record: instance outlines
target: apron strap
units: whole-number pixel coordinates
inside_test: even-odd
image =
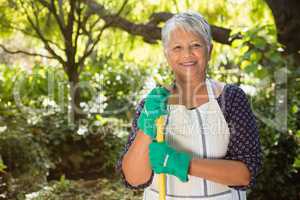
[[[215,99],[215,98],[212,87],[210,79],[207,78],[206,80],[206,84],[208,93],[209,101],[211,101]]]

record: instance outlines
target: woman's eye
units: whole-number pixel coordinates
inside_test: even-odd
[[[177,51],[181,49],[181,46],[176,46],[172,49],[176,51]]]
[[[193,46],[191,47],[196,48],[201,48],[203,46],[200,44],[196,43],[191,45]]]

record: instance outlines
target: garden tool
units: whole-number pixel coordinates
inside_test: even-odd
[[[164,120],[163,116],[161,116],[156,120],[157,134],[156,136],[157,142],[163,142],[164,140],[164,132],[163,134],[164,128]],[[165,200],[166,198],[166,175],[162,173],[160,174],[159,175],[159,200]]]

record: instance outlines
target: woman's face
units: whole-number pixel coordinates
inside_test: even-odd
[[[209,58],[206,43],[199,36],[192,32],[187,31],[181,28],[176,28],[171,32],[169,40],[167,45],[165,49],[165,55],[167,59],[168,63],[171,67],[174,73],[175,73],[176,79],[179,79],[187,81],[195,78],[199,79],[205,77],[205,71],[207,63]]]

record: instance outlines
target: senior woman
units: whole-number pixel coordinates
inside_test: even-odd
[[[174,86],[167,88],[160,86],[155,88],[139,103],[128,140],[117,166],[121,173],[126,186],[133,188],[145,188],[143,198],[149,200],[158,199],[159,190],[157,181],[159,173],[166,173],[166,199],[234,200],[246,199],[246,189],[254,185],[255,179],[261,162],[259,137],[255,119],[245,94],[238,86],[231,84],[223,84],[208,78],[206,72],[212,49],[210,26],[204,18],[198,13],[190,11],[177,14],[167,21],[162,30],[162,39],[165,57],[175,76]],[[166,122],[164,130],[165,136],[165,142],[159,143],[155,141],[156,133],[155,121],[159,116],[163,116]]]

